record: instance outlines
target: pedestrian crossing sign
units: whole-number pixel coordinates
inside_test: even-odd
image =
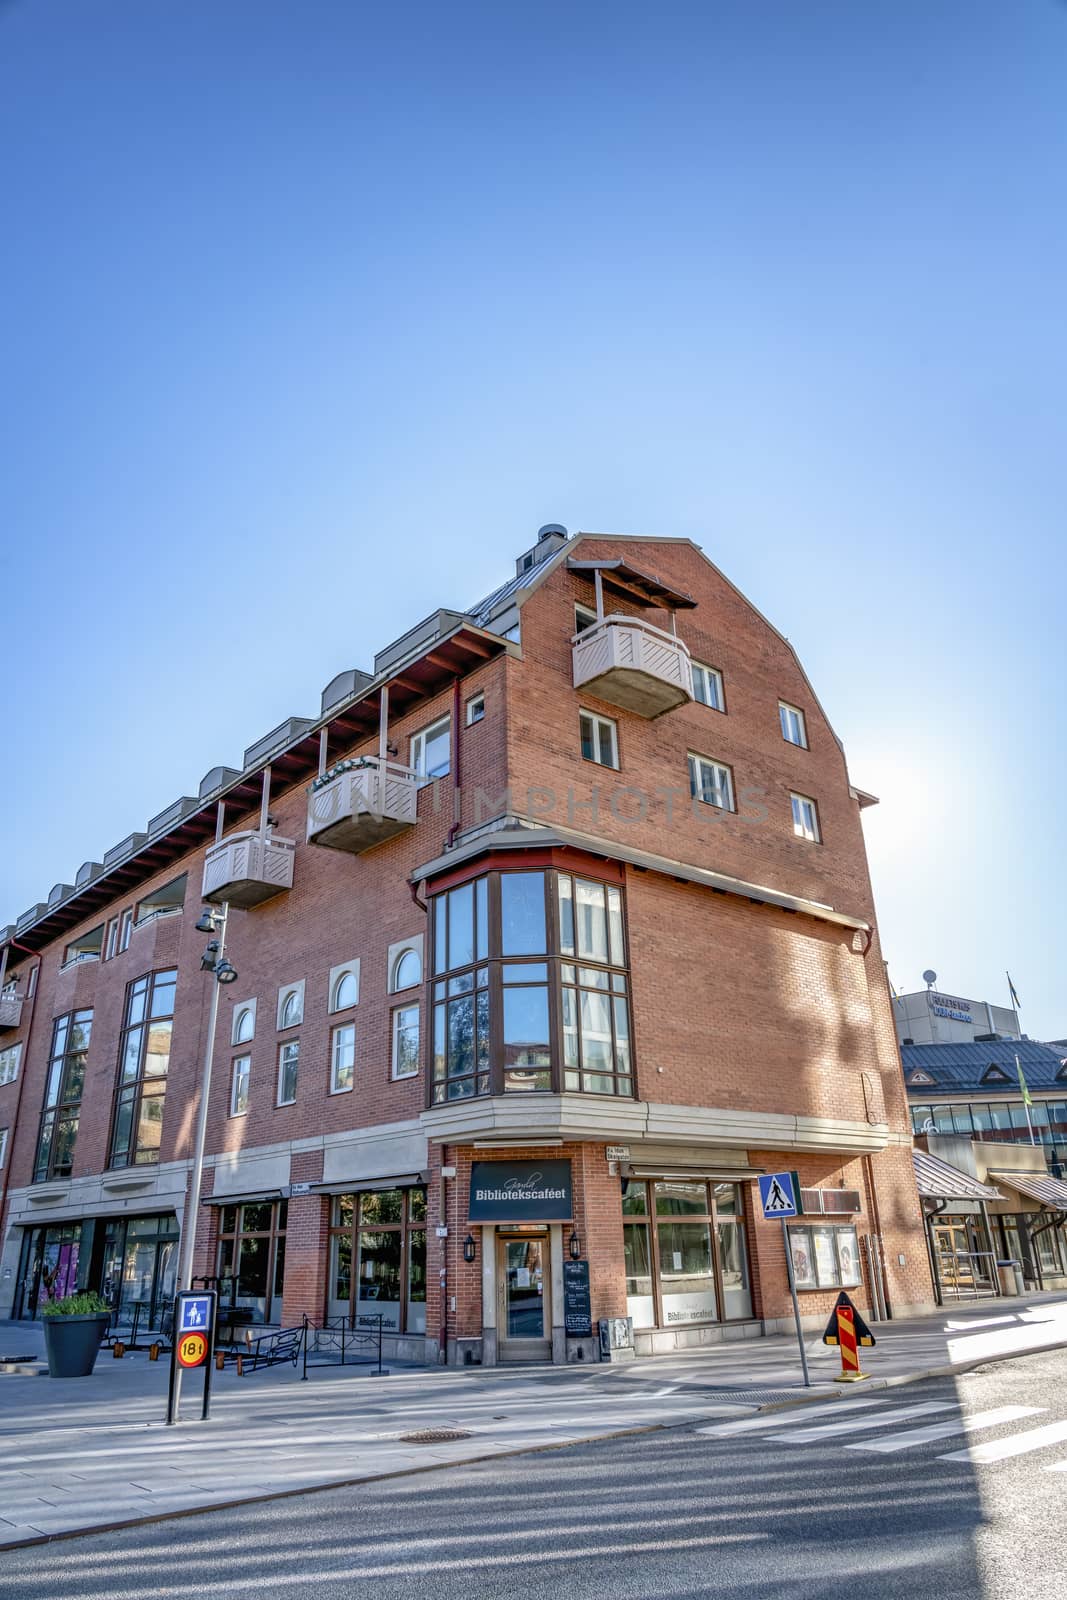
[[[839,1295],[825,1330],[822,1342],[829,1346],[838,1346],[840,1341],[838,1311],[843,1310],[846,1315],[846,1324],[850,1324],[854,1332],[855,1345],[873,1347],[876,1341],[874,1336],[847,1294],[842,1291]]]
[[[772,1174],[763,1174],[758,1178],[764,1220],[773,1220],[794,1218],[802,1213],[799,1178],[797,1172],[783,1172]]]

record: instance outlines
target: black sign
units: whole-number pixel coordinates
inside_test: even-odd
[[[469,1212],[471,1223],[508,1223],[570,1220],[573,1214],[571,1164],[569,1160],[508,1162],[476,1162],[472,1165]]]
[[[564,1295],[564,1317],[566,1334],[576,1337],[592,1337],[589,1263],[585,1260],[566,1260],[563,1265]]]
[[[875,1337],[847,1294],[842,1291],[838,1297],[824,1333],[822,1343],[836,1347],[839,1343],[839,1335],[837,1313],[839,1307],[851,1312],[857,1344],[865,1347],[874,1346],[876,1342]]]

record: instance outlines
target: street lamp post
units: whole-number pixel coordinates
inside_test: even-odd
[[[180,1291],[191,1289],[195,1240],[199,1215],[214,1048],[218,1014],[220,986],[235,980],[239,974],[224,957],[228,902],[217,908],[206,908],[196,925],[199,932],[217,933],[218,938],[207,946],[201,962],[202,969],[211,973],[212,979],[206,1042],[200,1082],[200,1095],[194,1143],[193,1163],[187,1201],[186,1215],[182,1232],[176,1289]],[[175,1374],[174,1415],[178,1412],[182,1368],[178,1366]]]

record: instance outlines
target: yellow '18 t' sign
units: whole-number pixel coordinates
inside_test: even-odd
[[[204,1334],[197,1332],[191,1332],[181,1336],[177,1348],[177,1358],[179,1365],[185,1368],[193,1368],[202,1364],[207,1354],[207,1340]]]

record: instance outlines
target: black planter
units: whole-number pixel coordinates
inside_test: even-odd
[[[73,1378],[87,1376],[92,1373],[100,1346],[110,1322],[110,1316],[106,1312],[86,1315],[43,1317],[46,1350],[50,1376],[56,1378]]]

